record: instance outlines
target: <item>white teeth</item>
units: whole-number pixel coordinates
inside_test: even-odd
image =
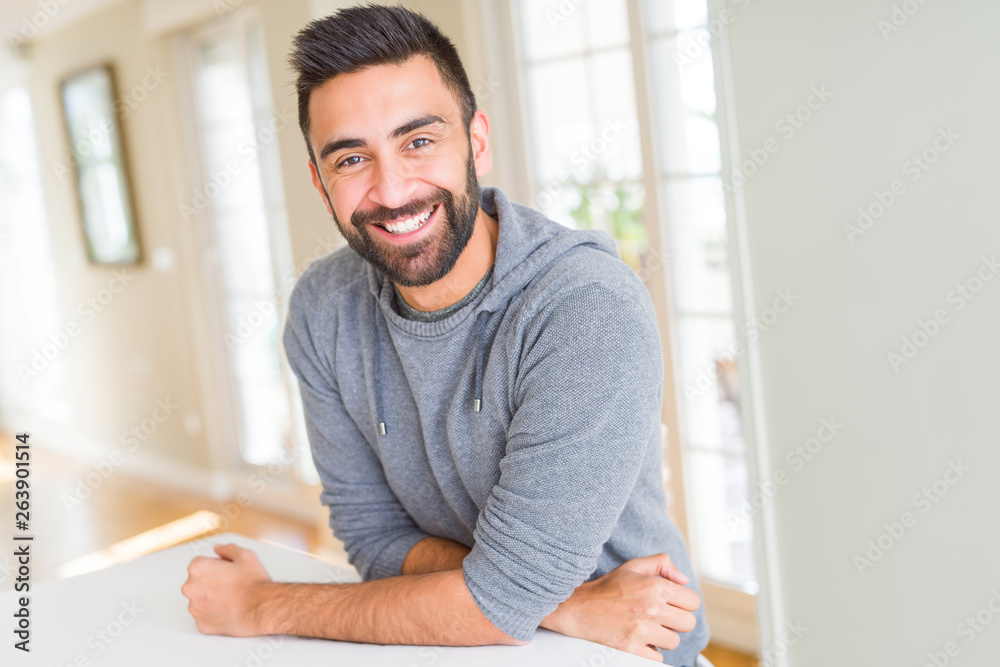
[[[385,229],[394,234],[400,234],[412,231],[422,226],[429,218],[434,209],[433,208],[420,215],[400,222],[385,224]]]

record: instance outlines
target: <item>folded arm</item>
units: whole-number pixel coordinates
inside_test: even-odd
[[[483,616],[466,587],[460,570],[448,570],[425,574],[394,577],[358,584],[319,586],[307,584],[271,584],[262,589],[264,600],[260,607],[263,634],[286,634],[360,642],[387,644],[471,646],[497,644],[519,645],[529,643],[508,637]]]
[[[469,548],[436,536],[418,544],[407,557],[404,567],[415,572],[455,564],[455,568],[387,578],[358,584],[296,584],[273,582],[253,552],[233,544],[214,546],[220,558],[198,557],[189,564],[189,578],[180,591],[190,600],[189,609],[200,632],[241,637],[280,634],[366,643],[465,646],[527,644],[503,633],[483,615],[464,583],[460,555]],[[656,660],[661,656],[649,646],[676,647],[678,634],[695,628],[692,612],[701,604],[694,592],[682,586],[687,581],[665,554],[630,561],[596,581],[584,583],[544,621],[541,626],[566,635],[583,638]]]
[[[219,558],[197,557],[188,565],[189,577],[181,592],[190,600],[189,609],[201,633],[236,636],[253,636],[269,634],[286,634],[336,640],[388,644],[471,646],[494,644],[526,644],[504,634],[485,618],[466,588],[460,570],[448,570],[424,574],[392,577],[356,584],[296,584],[273,582],[253,552],[233,544],[215,546]]]
[[[701,601],[692,590],[684,587],[689,581],[665,553],[631,560],[615,570],[593,581],[581,584],[557,609],[542,620],[540,627],[574,637],[585,639],[655,660],[661,657],[650,646],[672,649],[678,646],[681,633],[695,629],[696,619],[692,612],[698,609]],[[471,551],[468,547],[444,538],[430,537],[417,543],[407,556],[403,568],[404,574],[421,574],[461,568],[463,559]]]

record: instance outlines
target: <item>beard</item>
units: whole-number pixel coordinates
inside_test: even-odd
[[[410,287],[427,285],[444,277],[454,266],[472,235],[479,208],[479,190],[471,144],[467,161],[465,189],[456,198],[451,191],[438,187],[433,194],[396,209],[379,208],[363,212],[357,210],[351,217],[350,229],[346,229],[334,211],[333,218],[351,248],[360,256],[395,284]],[[379,237],[371,228],[372,223],[389,222],[402,217],[409,218],[427,210],[435,205],[440,205],[439,216],[431,235],[401,247]]]

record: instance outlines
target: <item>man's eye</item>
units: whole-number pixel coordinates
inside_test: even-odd
[[[425,138],[417,138],[410,142],[407,148],[420,148],[430,143],[431,143],[429,139]]]
[[[359,156],[350,156],[338,164],[338,167],[353,166],[360,163],[363,159]]]

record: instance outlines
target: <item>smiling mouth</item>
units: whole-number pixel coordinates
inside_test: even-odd
[[[401,235],[420,229],[432,215],[439,204],[435,205],[423,212],[417,215],[407,219],[385,223],[374,223],[392,234]]]

